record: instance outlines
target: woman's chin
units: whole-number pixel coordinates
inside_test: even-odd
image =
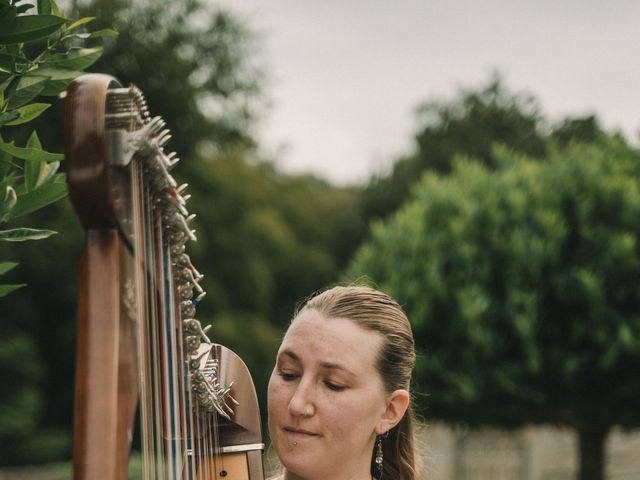
[[[299,451],[286,451],[280,458],[281,463],[289,476],[284,478],[298,478],[302,479],[316,477],[324,465],[318,465],[317,461],[311,456]]]

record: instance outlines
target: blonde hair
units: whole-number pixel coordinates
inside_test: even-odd
[[[345,318],[355,322],[364,329],[377,332],[383,337],[384,341],[377,355],[376,367],[381,376],[385,389],[389,393],[401,388],[409,391],[412,371],[415,363],[415,349],[413,336],[407,316],[399,304],[386,294],[372,288],[363,286],[338,286],[322,292],[312,297],[297,311],[295,316],[306,310],[313,309],[329,318]],[[419,478],[416,466],[414,427],[415,419],[410,405],[401,421],[388,432],[388,436],[383,441],[383,454],[384,458],[382,478],[392,480],[415,480]],[[375,447],[372,456],[371,472],[374,476],[378,475],[375,463]]]

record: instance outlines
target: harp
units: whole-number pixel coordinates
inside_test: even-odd
[[[194,268],[185,250],[187,242],[195,239],[186,205],[187,196],[169,172],[178,159],[163,149],[170,136],[161,119],[150,117],[142,93],[134,86],[124,87],[110,76],[93,74],[80,76],[68,87],[64,109],[65,148],[70,198],[87,236],[78,274],[77,341],[73,460],[74,480],[125,480],[136,411],[140,412],[143,479],[258,480],[264,479],[260,417],[254,386],[249,373],[241,359],[226,347],[211,342],[195,315],[198,302],[204,296],[199,272]]]

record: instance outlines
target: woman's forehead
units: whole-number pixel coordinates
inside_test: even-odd
[[[364,363],[374,366],[378,351],[382,342],[382,336],[377,332],[364,329],[353,320],[342,318],[329,318],[317,311],[312,309],[302,311],[292,322],[283,340],[280,351],[291,351],[302,360],[304,356],[311,357],[320,357],[315,360],[323,362],[350,362]]]

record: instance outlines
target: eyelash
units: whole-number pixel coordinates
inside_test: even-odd
[[[292,382],[298,378],[298,374],[282,371],[277,374],[286,382]],[[323,382],[325,383],[326,387],[333,391],[338,392],[344,391],[346,388],[345,386],[328,381]]]
[[[345,386],[336,384],[331,382],[325,381],[324,383],[330,390],[338,392],[344,391],[346,387]]]
[[[281,371],[280,370],[279,375],[283,380],[288,382],[291,381],[295,380],[298,376],[297,374],[288,372]]]

